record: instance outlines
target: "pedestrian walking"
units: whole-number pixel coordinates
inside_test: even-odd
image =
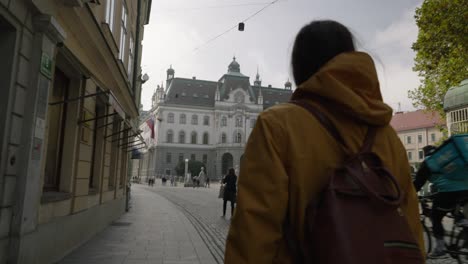
[[[193,187],[192,185],[193,188],[197,187],[197,176],[193,176],[192,179]]]
[[[208,176],[206,177],[205,188],[210,188],[210,178]]]
[[[249,263],[292,263],[345,264],[391,263],[424,264],[422,234],[419,217],[417,196],[411,180],[410,169],[405,149],[396,133],[389,124],[392,117],[392,108],[383,102],[374,61],[368,54],[356,51],[350,31],[339,22],[322,20],[312,22],[303,27],[296,36],[292,51],[292,73],[297,87],[291,98],[291,102],[270,107],[259,115],[246,147],[239,177],[238,203],[228,234],[224,259],[226,264]]]
[[[223,178],[222,183],[223,184],[225,184],[224,188],[223,201],[223,213],[222,217],[224,218],[226,214],[226,212],[227,202],[230,201],[231,207],[231,219],[234,214],[237,192],[237,177],[233,168],[230,168],[227,175]]]
[[[205,187],[206,175],[205,170],[204,172],[204,167],[201,167],[201,169],[197,179],[198,182],[197,183],[198,187],[203,186],[201,187]]]
[[[176,176],[172,175],[170,177],[170,186],[174,186],[175,181],[175,177]]]

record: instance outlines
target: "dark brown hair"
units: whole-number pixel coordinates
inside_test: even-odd
[[[329,20],[316,20],[318,21],[313,21],[302,28],[297,35],[294,43],[291,62],[292,64],[293,75],[296,85],[300,85],[307,80],[313,75],[332,58],[341,53],[346,52],[355,51],[353,36],[347,27],[335,21]]]

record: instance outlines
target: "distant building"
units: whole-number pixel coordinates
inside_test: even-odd
[[[415,165],[423,161],[424,159],[423,147],[429,145],[434,145],[444,136],[440,129],[441,126],[445,126],[445,123],[438,113],[435,112],[431,113],[427,113],[422,110],[417,110],[417,111],[402,113],[404,112],[398,112],[392,117],[391,126],[395,129],[407,152],[408,159],[411,165]]]
[[[444,111],[446,112],[447,124],[449,135],[454,134],[464,133],[468,133],[468,79],[463,80],[459,86],[451,87],[447,92],[444,99]]]
[[[258,73],[252,85],[248,77],[241,73],[239,64],[234,57],[228,67],[228,71],[217,81],[200,80],[195,77],[191,78],[174,77],[175,71],[171,68],[167,70],[166,90],[162,85],[157,88],[153,97],[152,108],[147,113],[140,126],[143,136],[150,146],[150,150],[146,154],[144,160],[139,161],[139,169],[136,165],[132,175],[148,176],[161,175],[172,175],[176,173],[174,169],[178,163],[187,159],[200,161],[205,164],[208,176],[213,179],[220,178],[225,175],[230,167],[238,169],[244,150],[245,145],[259,115],[263,110],[274,105],[288,101],[292,93],[292,84],[288,80],[282,88],[274,88],[269,85],[264,87]],[[151,139],[150,135],[151,131],[146,122],[149,118],[155,121],[155,138]]]
[[[144,25],[148,24],[151,0],[57,0],[53,1],[1,0],[0,5],[0,162],[0,264],[8,263],[23,264],[55,263],[99,232],[125,212],[129,154],[126,143],[128,138],[138,132],[138,110],[142,80],[140,66]]]

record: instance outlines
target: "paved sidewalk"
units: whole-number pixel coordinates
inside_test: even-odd
[[[64,258],[59,264],[167,264],[215,264],[213,257],[199,235],[183,213],[174,205],[161,196],[134,183],[132,187],[132,207],[130,211],[85,244]]]

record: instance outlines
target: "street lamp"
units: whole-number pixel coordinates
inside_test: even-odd
[[[186,159],[185,160],[185,167],[184,172],[185,184],[183,185],[187,185],[189,181],[188,176],[188,161],[190,160]]]

